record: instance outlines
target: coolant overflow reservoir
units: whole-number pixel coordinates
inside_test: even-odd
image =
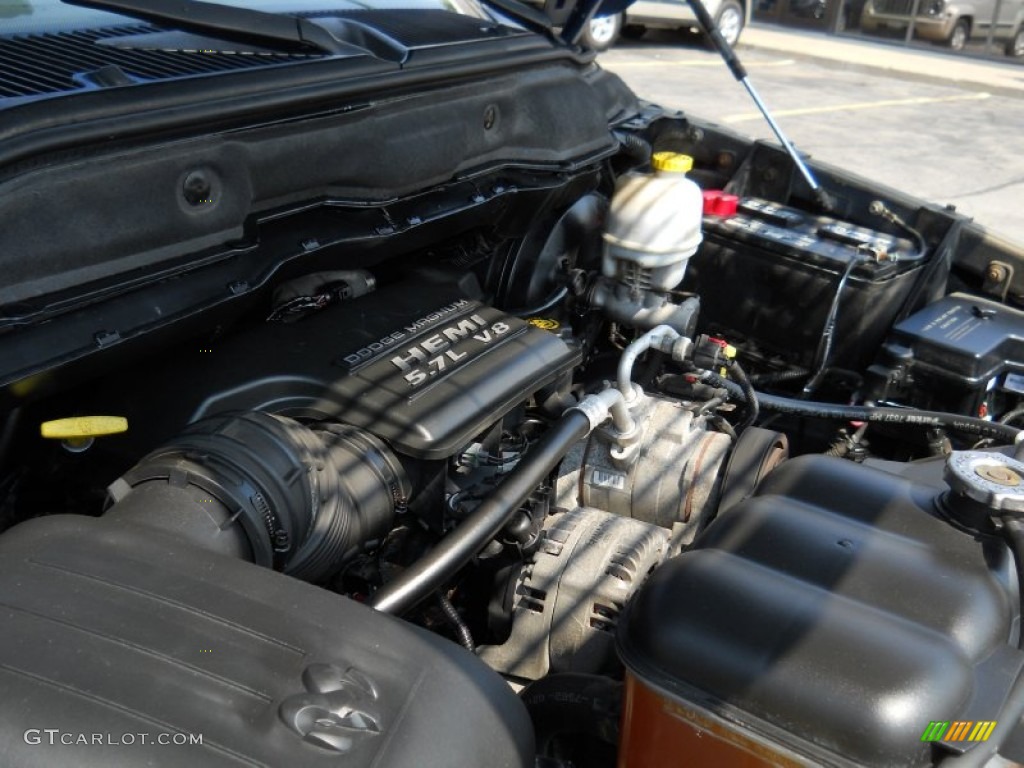
[[[627,176],[613,195],[607,228],[604,237],[608,245],[601,269],[605,276],[639,288],[666,291],[673,289],[682,281],[687,263],[702,241],[701,225],[703,208],[702,191],[686,174],[694,165],[691,156],[670,152],[656,152],[652,158],[653,174],[635,174]]]

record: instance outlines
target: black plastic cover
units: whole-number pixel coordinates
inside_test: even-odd
[[[146,391],[141,406],[150,413],[152,401],[165,404],[161,417],[167,437],[180,431],[186,424],[214,414],[242,410],[261,410],[298,417],[338,420],[362,428],[388,441],[395,451],[418,458],[448,458],[505,413],[576,364],[580,353],[556,335],[470,298],[475,289],[454,283],[417,280],[392,285],[352,301],[338,304],[293,323],[271,321],[221,341],[183,367],[176,361],[165,369],[153,369],[151,381],[140,386]],[[110,394],[111,408],[130,409],[133,395]]]
[[[729,509],[698,538],[695,548],[665,563],[648,581],[620,626],[618,647],[626,664],[640,679],[681,699],[710,708],[795,750],[831,765],[910,766],[928,764],[930,746],[920,738],[930,720],[994,720],[1021,654],[1008,648],[1014,611],[1008,590],[992,570],[1006,567],[1006,551],[999,542],[983,545],[930,513],[934,490],[872,468],[818,455],[791,460],[769,475],[755,496]]]
[[[926,370],[930,376],[954,381],[968,388],[984,387],[993,378],[1007,371],[1024,371],[1024,313],[1000,303],[960,293],[954,293],[934,302],[894,327],[887,351],[899,358],[912,360],[915,370]]]
[[[481,768],[532,768],[534,735],[524,708],[503,680],[458,645],[319,588],[245,562],[205,552],[184,541],[123,522],[55,515],[23,524],[0,536],[0,762],[6,768],[135,768],[139,766],[310,768],[324,766],[392,768]],[[201,735],[202,744],[174,744],[175,735]]]

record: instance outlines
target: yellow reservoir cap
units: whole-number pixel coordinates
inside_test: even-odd
[[[115,416],[79,416],[43,422],[40,427],[41,436],[48,439],[71,440],[81,439],[126,432],[128,428],[127,418]]]
[[[652,166],[655,170],[662,171],[682,173],[689,172],[693,167],[693,157],[685,154],[666,151],[661,151],[653,154],[651,161]]]

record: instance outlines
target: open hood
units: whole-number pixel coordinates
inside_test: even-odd
[[[175,766],[647,768],[678,764],[937,768],[960,762],[1024,763],[1024,653],[1021,640],[1024,504],[1024,251],[955,211],[696,117],[642,100],[574,39],[589,17],[623,7],[580,0],[550,17],[506,0],[490,0],[491,9],[323,7],[291,15],[160,0],[87,0],[95,26],[0,35],[0,134],[0,679],[0,748],[5,768]]]

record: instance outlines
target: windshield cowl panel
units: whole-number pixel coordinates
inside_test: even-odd
[[[176,6],[167,14],[184,19],[178,24],[173,19],[159,26],[144,22],[153,16],[139,10],[135,19],[58,3],[40,3],[38,23],[6,23],[0,38],[0,111],[37,98],[79,94],[92,90],[132,87],[156,82],[309,62],[313,59],[342,59],[346,65],[373,58],[387,65],[412,66],[422,63],[443,63],[444,59],[494,55],[496,48],[535,46],[544,41],[487,17],[454,12],[439,0],[430,7],[375,9],[371,8],[322,10],[314,3],[283,17],[254,9],[223,8],[206,2],[198,5],[206,10],[195,15],[199,21],[183,21],[189,15]],[[0,0],[0,16],[17,12],[19,0]],[[318,45],[303,43],[311,31],[322,42]],[[362,64],[358,64],[352,74],[363,74]],[[346,77],[350,72],[341,68],[337,76]]]

